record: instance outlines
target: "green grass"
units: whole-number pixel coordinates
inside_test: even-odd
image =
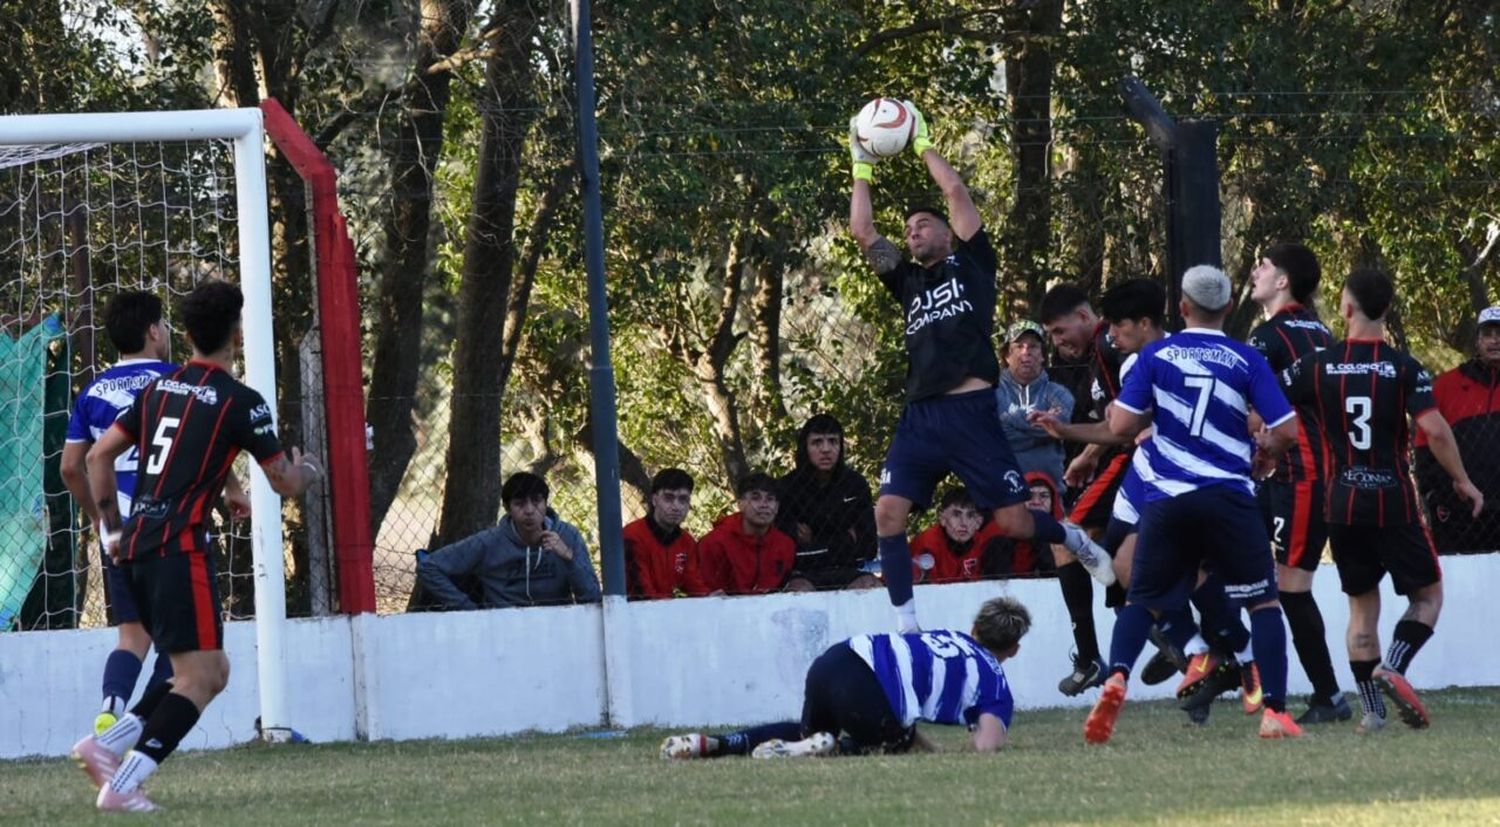
[[[568,735],[483,740],[246,748],[175,756],[151,784],[154,799],[170,810],[155,822],[211,825],[588,823],[663,824],[873,824],[1166,823],[1201,824],[1500,823],[1500,689],[1468,689],[1427,694],[1436,724],[1428,732],[1410,732],[1397,723],[1377,737],[1358,737],[1349,723],[1316,728],[1307,740],[1262,743],[1255,736],[1256,719],[1241,715],[1237,703],[1220,701],[1208,729],[1185,729],[1182,714],[1165,704],[1127,704],[1113,742],[1105,747],[1085,747],[1080,736],[1084,709],[1017,713],[1011,749],[1001,755],[944,754],[765,762],[741,758],[669,763],[656,757],[660,731],[636,731],[619,738],[591,739]],[[0,763],[0,824],[93,823],[92,791],[82,773],[67,761]],[[954,728],[928,728],[945,749],[960,750],[966,734]]]

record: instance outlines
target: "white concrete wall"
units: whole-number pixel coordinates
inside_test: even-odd
[[[497,735],[599,725],[608,705],[616,725],[716,726],[797,717],[805,668],[825,647],[852,634],[891,629],[892,614],[883,591],[612,604],[604,610],[615,646],[606,677],[601,609],[593,606],[291,621],[286,634],[294,728],[316,741]],[[101,668],[115,638],[111,630],[0,634],[0,758],[62,754],[89,728],[98,704]],[[1094,693],[1070,700],[1057,693],[1056,683],[1068,669],[1071,633],[1055,580],[1039,580],[917,587],[918,616],[925,628],[968,628],[979,603],[996,594],[1013,594],[1033,611],[1034,628],[1006,669],[1020,708],[1090,704]],[[1494,651],[1493,630],[1500,627],[1500,602],[1491,595],[1500,580],[1500,555],[1445,558],[1446,603],[1437,633],[1419,656],[1410,675],[1418,688],[1500,684],[1500,661],[1474,655]],[[184,746],[191,748],[219,747],[250,739],[257,710],[255,647],[251,623],[231,623],[225,633],[233,670],[228,691],[212,705]],[[1314,588],[1329,629],[1329,644],[1344,687],[1351,686],[1342,643],[1348,608],[1332,567],[1321,569]],[[1386,588],[1381,631],[1387,637],[1406,604]],[[1291,692],[1304,693],[1310,689],[1289,645]],[[1102,606],[1095,610],[1102,646],[1108,651],[1111,616]],[[1172,684],[1159,687],[1132,686],[1132,698],[1165,697]]]

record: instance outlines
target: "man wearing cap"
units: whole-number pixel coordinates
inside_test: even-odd
[[[996,255],[965,183],[936,149],[920,112],[907,103],[907,114],[916,121],[912,149],[945,198],[947,210],[925,205],[908,210],[904,237],[910,260],[875,228],[871,191],[875,158],[860,147],[856,130],[851,134],[852,176],[850,230],[887,292],[899,303],[908,358],[906,403],[883,465],[875,510],[878,553],[900,632],[917,631],[906,523],[913,508],[926,508],[939,481],[952,472],[965,484],[976,506],[991,515],[1004,536],[1063,545],[1113,578],[1107,555],[1079,528],[1059,522],[1049,514],[1027,510],[1030,492],[1001,427],[994,394],[1001,370],[992,345],[997,290]]]
[[[1073,395],[1064,386],[1050,381],[1044,366],[1044,350],[1045,332],[1041,326],[1029,320],[1020,320],[1011,325],[1007,332],[1004,348],[1005,366],[995,391],[1004,432],[1023,474],[1039,472],[1048,476],[1053,490],[1060,489],[1063,472],[1064,446],[1043,429],[1027,421],[1032,412],[1049,412],[1066,417],[1075,405]]]
[[[1297,438],[1297,418],[1264,357],[1251,346],[1227,338],[1221,327],[1233,304],[1230,282],[1220,269],[1205,265],[1191,268],[1183,275],[1181,311],[1189,326],[1179,334],[1145,345],[1108,413],[1109,428],[1118,435],[1131,437],[1150,425],[1154,435],[1139,446],[1131,463],[1146,485],[1127,603],[1116,618],[1110,655],[1110,676],[1084,727],[1088,743],[1108,742],[1126,694],[1129,676],[1146,642],[1151,624],[1159,622],[1173,643],[1184,647],[1194,630],[1187,602],[1204,563],[1224,580],[1223,595],[1248,610],[1264,707],[1259,730],[1262,738],[1296,737],[1302,730],[1284,710],[1287,675],[1286,631],[1277,597],[1274,562],[1254,492],[1251,474],[1264,475]],[[1251,407],[1263,418],[1267,429],[1257,442],[1248,436]]]
[[[1433,394],[1439,410],[1449,425],[1474,485],[1492,502],[1500,502],[1500,304],[1480,311],[1475,357],[1436,378]],[[1486,508],[1476,519],[1454,493],[1445,472],[1433,454],[1426,433],[1418,429],[1415,440],[1416,476],[1425,502],[1438,552],[1444,554],[1500,551],[1500,509]]]

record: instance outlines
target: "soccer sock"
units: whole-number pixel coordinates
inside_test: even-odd
[[[1284,712],[1287,680],[1286,632],[1281,609],[1277,605],[1251,611],[1250,615],[1254,652],[1260,678],[1265,707],[1277,712]]]
[[[1113,630],[1110,654],[1110,671],[1115,672],[1122,672],[1128,677],[1146,644],[1151,626],[1155,621],[1150,611],[1144,605],[1132,604],[1123,608],[1117,617]]]
[[[188,734],[199,719],[200,711],[192,701],[183,695],[168,693],[157,705],[155,710],[145,723],[137,749],[133,751],[141,754],[159,764],[174,751],[182,739]],[[129,790],[118,790],[125,793]]]
[[[1048,513],[1037,510],[1030,510],[1034,523],[1034,529],[1031,539],[1051,544],[1063,544],[1066,540],[1066,532],[1060,523]]]
[[[1099,659],[1100,655],[1092,610],[1093,589],[1092,579],[1080,562],[1074,561],[1057,569],[1058,581],[1070,620],[1078,656],[1091,662]]]
[[[122,757],[135,746],[139,739],[144,725],[143,719],[133,713],[125,713],[119,717],[116,723],[97,738],[98,743],[118,757]]]
[[[1185,652],[1191,641],[1198,637],[1198,629],[1190,610],[1184,608],[1163,613],[1157,622],[1164,636],[1177,648]]]
[[[170,656],[166,653],[157,650],[152,672],[147,682],[147,691],[173,678],[173,673]]]
[[[1432,627],[1418,621],[1402,620],[1397,623],[1385,660],[1386,665],[1392,670],[1404,675],[1412,660],[1435,631]]]
[[[1210,574],[1192,594],[1191,599],[1193,605],[1198,608],[1205,635],[1230,652],[1241,652],[1249,645],[1251,636],[1239,618],[1239,614],[1225,593],[1222,580],[1216,574]]]
[[[124,758],[120,766],[109,783],[110,788],[118,793],[127,794],[136,790],[159,766],[159,762],[139,751],[131,750]]]
[[[892,536],[880,536],[877,542],[881,564],[881,570],[892,605],[900,608],[910,603],[913,596],[912,573],[912,562],[907,538],[903,533]]]
[[[800,722],[788,721],[751,727],[717,736],[719,748],[710,754],[717,755],[746,755],[753,751],[756,746],[769,740],[778,739],[785,741],[797,741],[803,738]]]
[[[1326,640],[1326,629],[1320,610],[1310,592],[1283,592],[1279,596],[1299,660],[1313,686],[1315,702],[1332,704],[1339,693],[1339,689]]]
[[[168,681],[157,683],[150,683],[140,699],[130,712],[144,721],[151,717],[160,703],[172,689],[172,683]]]
[[[1386,710],[1382,696],[1372,679],[1373,672],[1379,662],[1375,660],[1350,661],[1351,668],[1360,697],[1363,712],[1374,715],[1382,719],[1386,717]]]
[[[111,652],[106,661],[102,683],[103,704],[100,710],[119,715],[124,711],[133,692],[142,668],[142,661],[129,650],[116,649]]]

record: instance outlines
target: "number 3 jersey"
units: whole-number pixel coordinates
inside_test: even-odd
[[[1412,356],[1382,341],[1350,339],[1303,357],[1285,371],[1283,378],[1291,402],[1314,409],[1326,445],[1326,521],[1347,525],[1405,525],[1419,520],[1417,500],[1409,468],[1409,416],[1414,419],[1435,408],[1431,374]]]
[[[97,441],[132,403],[141,390],[160,376],[177,370],[177,365],[149,359],[121,360],[103,372],[78,395],[69,420],[66,437],[68,443],[92,443]],[[121,516],[129,516],[135,486],[138,458],[136,450],[132,449],[120,455],[115,462]]]
[[[269,407],[258,392],[239,382],[216,365],[195,360],[149,384],[114,424],[133,440],[140,458],[133,511],[122,530],[120,552],[122,560],[204,551],[202,528],[240,450],[248,450],[262,465],[277,458],[282,452]]]
[[[869,665],[876,676],[892,709],[907,727],[923,719],[938,724],[975,726],[982,712],[995,715],[1008,730],[1012,719],[1013,699],[1000,662],[977,641],[961,632],[943,630],[914,634],[882,634],[857,636],[849,639],[848,646]]]

